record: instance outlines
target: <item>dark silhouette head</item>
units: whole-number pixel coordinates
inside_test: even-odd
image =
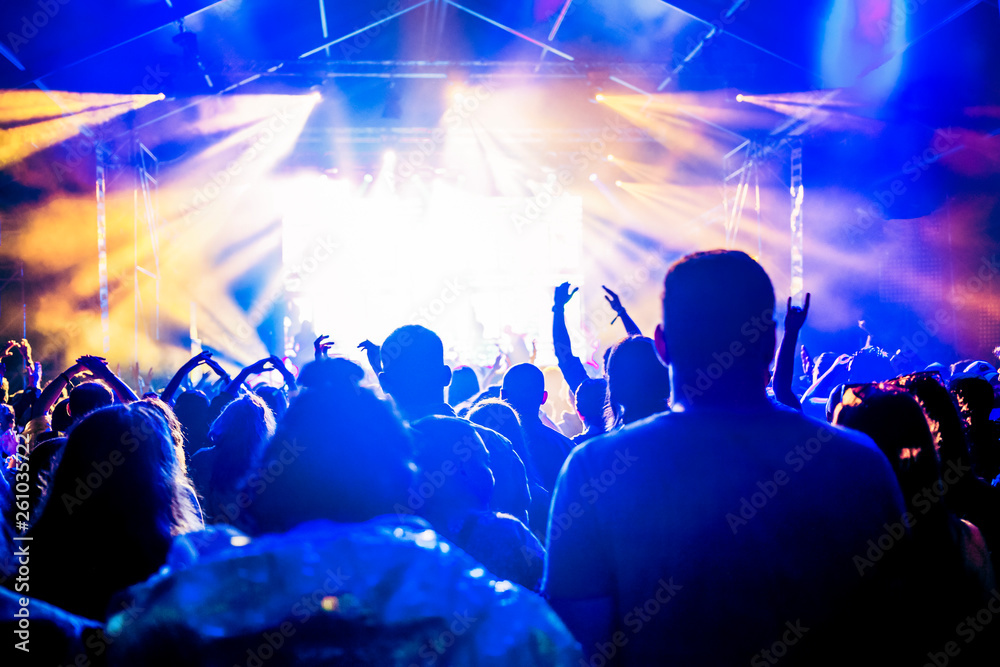
[[[239,488],[242,481],[260,465],[264,450],[275,431],[275,419],[270,409],[258,395],[247,393],[228,404],[212,424],[209,431],[209,440],[218,452],[212,467],[211,486],[220,491]]]
[[[525,440],[516,414],[510,405],[498,398],[481,401],[467,413],[467,418],[472,422],[498,432],[510,441],[514,450],[527,466],[529,462]]]
[[[615,345],[609,358],[607,377],[608,395],[608,406],[614,424],[619,425],[631,423],[667,409],[670,395],[670,384],[669,371],[662,364],[657,355],[653,341],[647,337],[633,336],[621,341]]]
[[[186,452],[190,455],[207,444],[207,433],[210,422],[209,415],[210,401],[203,392],[195,390],[189,390],[180,394],[177,398],[174,405],[174,412],[182,426],[184,434]]]
[[[111,594],[150,576],[164,563],[173,536],[202,528],[194,509],[189,484],[178,463],[174,441],[162,416],[154,407],[140,401],[125,405],[112,405],[89,413],[71,429],[61,459],[52,480],[48,502],[33,529],[34,543],[53,556],[40,559],[38,576],[53,593],[38,595],[68,610],[101,619]],[[80,494],[85,483],[88,494]]]
[[[467,366],[459,366],[453,370],[451,381],[448,390],[448,404],[454,407],[474,396],[480,391],[479,380],[474,369]]]
[[[114,401],[114,397],[110,389],[103,383],[96,381],[88,381],[76,386],[70,391],[68,407],[69,416],[76,422],[92,411],[111,405]]]
[[[467,416],[469,411],[485,401],[496,400],[500,400],[501,386],[494,384],[482,390],[469,399],[468,403],[459,412],[459,416]]]
[[[536,418],[540,407],[547,399],[544,376],[543,372],[537,367],[529,363],[522,363],[514,366],[505,373],[501,391],[501,398],[513,407],[521,418]]]
[[[287,409],[288,404],[285,392],[280,388],[265,385],[257,388],[255,392],[267,405],[270,408],[276,422],[280,420]]]
[[[0,404],[0,432],[6,431],[14,427],[15,423],[15,414],[13,408],[7,404]]]
[[[357,382],[365,374],[359,366],[345,359],[323,359],[327,381],[304,391],[294,398],[264,454],[262,467],[269,471],[273,480],[255,499],[251,509],[262,532],[284,531],[303,521],[325,519],[340,522],[361,522],[382,514],[394,513],[397,503],[406,503],[413,472],[411,438],[391,405]]]
[[[605,415],[605,408],[607,403],[608,381],[602,378],[584,380],[575,391],[574,396],[576,409],[582,420],[589,428],[597,428],[603,431]]]
[[[444,388],[450,384],[451,370],[444,362],[443,342],[436,333],[420,325],[406,325],[395,330],[386,339],[381,348],[382,371],[378,376],[383,391],[390,395],[404,415],[423,406],[442,403]]]
[[[69,400],[65,399],[58,402],[53,410],[51,418],[51,430],[58,433],[65,433],[71,428],[73,421],[69,414]]]
[[[838,356],[836,353],[827,351],[818,355],[813,362],[811,370],[811,380],[815,382],[832,367]]]
[[[856,384],[874,382],[880,382],[895,377],[897,373],[888,354],[879,347],[870,346],[861,349],[852,356],[848,366],[849,383]]]
[[[994,394],[992,385],[986,380],[979,377],[967,376],[952,380],[950,384],[950,390],[957,400],[962,410],[963,414],[970,423],[988,419],[994,405]]]
[[[919,495],[922,489],[932,488],[940,476],[939,463],[930,428],[924,412],[916,398],[903,390],[885,390],[879,385],[866,385],[859,388],[849,388],[835,411],[833,423],[863,432],[872,438],[892,465],[905,498],[909,500]]]
[[[322,358],[306,364],[300,371],[297,384],[302,387],[310,389],[315,389],[335,387],[341,387],[347,385],[358,385],[365,379],[364,371],[356,364],[345,359],[336,357],[332,358]]]
[[[429,518],[454,517],[473,511],[483,511],[488,509],[494,487],[494,478],[491,470],[489,454],[482,440],[470,422],[452,417],[432,415],[420,419],[413,423],[415,461],[419,470],[418,479],[423,480],[426,475],[435,476],[445,481],[427,500]]]
[[[960,409],[961,418],[967,426],[966,432],[977,474],[990,480],[1000,474],[1000,446],[998,442],[994,423],[989,420],[994,403],[993,387],[988,381],[979,377],[961,377],[950,382],[950,393],[955,399]]]
[[[739,403],[763,403],[766,399],[766,386],[770,378],[769,369],[775,351],[774,291],[770,280],[763,268],[747,254],[739,251],[715,250],[690,254],[674,263],[667,272],[664,283],[663,304],[663,322],[657,331],[657,347],[662,358],[671,365],[673,400],[691,404],[698,402],[731,405]]]

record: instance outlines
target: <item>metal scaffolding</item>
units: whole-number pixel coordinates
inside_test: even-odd
[[[158,221],[157,217],[158,173],[159,162],[153,153],[140,141],[136,140],[134,150],[135,185],[133,191],[133,254],[134,332],[133,347],[135,364],[140,362],[142,332],[146,341],[159,341],[160,289],[160,270],[158,254]],[[152,304],[143,304],[142,277],[152,281],[153,287]],[[149,257],[140,253],[140,247],[145,248],[139,241],[148,239]],[[151,269],[142,264],[151,259]]]
[[[106,356],[110,351],[110,320],[107,252],[107,216],[106,201],[107,173],[109,166],[110,158],[105,147],[98,145],[96,152],[96,202],[99,293],[101,315],[102,345],[103,352]]]

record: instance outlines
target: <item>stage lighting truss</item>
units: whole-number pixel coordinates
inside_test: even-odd
[[[726,244],[727,248],[735,248],[750,189],[754,190],[753,205],[758,258],[762,256],[762,236],[761,231],[762,217],[759,167],[761,163],[776,156],[787,161],[789,171],[790,219],[790,294],[799,304],[804,291],[803,246],[804,190],[802,141],[796,137],[787,137],[779,141],[771,141],[764,145],[749,139],[725,155],[723,159],[724,174],[723,181],[723,206]],[[784,150],[787,146],[787,158]]]

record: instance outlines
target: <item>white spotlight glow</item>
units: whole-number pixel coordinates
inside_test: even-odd
[[[366,173],[363,178],[364,182],[369,183],[373,182],[373,178],[372,174]]]
[[[737,94],[736,99],[737,102],[743,102],[745,98],[744,97],[742,94]]]
[[[620,188],[621,187],[623,187],[623,182],[620,180],[616,180],[615,183],[616,186]]]
[[[591,175],[590,173],[589,179],[591,182],[595,182],[598,178],[598,176],[596,173],[592,173]]]

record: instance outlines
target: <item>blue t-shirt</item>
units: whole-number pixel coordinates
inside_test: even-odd
[[[585,656],[614,653],[615,664],[751,664],[777,642],[822,636],[821,628],[858,601],[880,568],[863,565],[870,539],[878,541],[887,524],[899,523],[904,510],[901,493],[888,461],[867,436],[814,420],[790,410],[771,407],[742,413],[707,410],[659,414],[577,447],[562,470],[554,495],[550,522],[544,593],[552,600],[611,599],[614,626],[607,644],[583,647]]]

